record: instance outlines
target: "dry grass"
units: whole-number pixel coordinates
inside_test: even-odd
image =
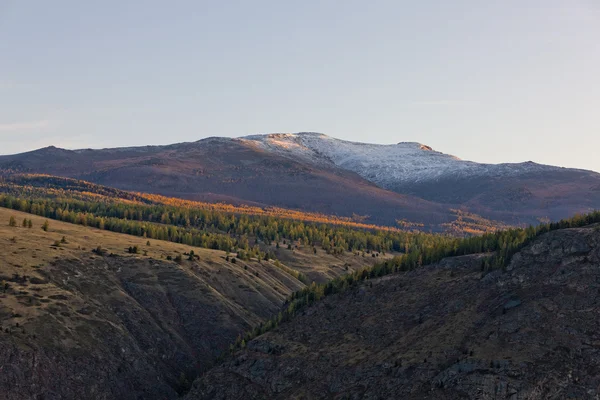
[[[160,265],[164,267],[182,270],[193,279],[200,279],[206,282],[214,294],[238,310],[250,325],[259,322],[254,311],[253,296],[267,297],[275,304],[280,304],[292,291],[300,289],[304,284],[274,266],[273,262],[243,261],[237,260],[236,264],[226,261],[226,253],[222,251],[196,248],[165,241],[151,240],[147,246],[148,239],[50,220],[48,232],[41,229],[46,219],[33,215],[0,208],[0,279],[9,285],[9,290],[0,289],[0,320],[9,319],[22,324],[27,320],[39,316],[41,311],[62,297],[74,297],[54,282],[48,282],[48,274],[67,270],[66,265],[79,265],[82,271],[99,264],[105,264],[105,257],[115,254],[118,258],[109,257],[111,263],[124,264],[135,259],[142,267]],[[180,264],[167,260],[167,256],[174,258],[180,253],[184,261]],[[200,258],[191,262],[183,254],[192,251]],[[25,228],[21,226],[24,218],[33,222],[33,229]],[[18,220],[18,227],[9,227],[9,220],[12,215]],[[138,246],[139,254],[129,254],[128,248]],[[104,256],[92,252],[99,246],[104,250]],[[67,275],[66,280],[80,278]],[[86,276],[93,283],[95,276]]]
[[[85,281],[87,285],[102,285],[103,274],[95,275],[94,268],[109,265],[120,271],[121,266],[139,265],[145,274],[159,276],[165,268],[176,270],[195,281],[202,281],[218,299],[232,309],[251,326],[270,316],[268,312],[275,312],[289,294],[303,287],[302,283],[276,266],[274,261],[242,261],[238,259],[235,264],[226,260],[227,254],[222,251],[197,248],[165,241],[149,240],[145,238],[116,233],[48,219],[49,227],[47,232],[41,229],[46,219],[38,216],[0,208],[0,280],[8,284],[10,289],[5,292],[0,287],[0,322],[9,319],[12,325],[17,322],[22,324],[41,315],[46,311],[56,313],[73,311],[55,308],[59,302],[61,307],[70,309],[85,306],[86,298],[74,299],[70,285],[74,282]],[[377,258],[347,253],[340,255],[330,255],[320,249],[314,255],[312,248],[276,249],[272,247],[284,266],[300,271],[311,280],[322,282],[333,277],[370,265],[392,255],[381,255]],[[167,260],[168,255],[173,258],[182,254],[183,262],[179,264]],[[192,250],[199,257],[190,262],[184,254]],[[23,219],[32,220],[33,229],[22,227]],[[12,215],[17,221],[17,227],[9,227],[9,220]],[[139,248],[139,254],[129,254],[128,249],[135,246]],[[93,250],[100,246],[105,255],[94,254]],[[57,276],[65,281],[65,285],[57,284]],[[64,302],[63,297],[72,300]]]

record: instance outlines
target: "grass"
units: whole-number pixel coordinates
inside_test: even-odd
[[[291,275],[289,269],[301,272],[311,280],[323,282],[331,278],[374,263],[379,259],[359,256],[349,253],[333,256],[320,250],[314,255],[311,247],[289,250],[282,248],[277,251],[282,266],[277,268],[275,260],[265,261],[254,260],[230,262],[236,254],[228,254],[222,251],[198,248],[166,241],[154,240],[51,220],[47,232],[41,228],[47,219],[41,217],[8,209],[0,208],[0,280],[8,283],[10,288],[5,294],[0,287],[0,326],[8,320],[22,324],[47,312],[55,314],[75,312],[64,308],[73,308],[82,304],[70,305],[66,299],[73,299],[72,293],[57,284],[48,281],[48,275],[66,265],[81,265],[83,270],[102,261],[111,255],[119,256],[116,260],[139,260],[141,266],[158,263],[182,270],[192,278],[205,280],[212,291],[242,314],[250,325],[258,324],[270,316],[256,302],[255,296],[265,297],[273,304],[280,306],[291,293],[305,286]],[[191,262],[184,254],[194,250],[197,260]],[[22,227],[23,219],[32,220],[33,228]],[[180,264],[166,259],[170,256],[173,260],[180,254],[183,260]],[[17,220],[17,227],[8,226],[11,215]],[[139,248],[137,255],[129,253],[130,246]],[[92,251],[99,247],[102,249],[102,256]]]

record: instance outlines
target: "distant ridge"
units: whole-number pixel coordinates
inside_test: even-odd
[[[398,226],[398,220],[423,225],[423,229],[442,230],[441,225],[453,222],[456,215],[450,210],[458,209],[511,225],[534,224],[542,220],[563,218],[600,208],[600,174],[590,171],[537,164],[532,162],[495,164],[483,164],[459,159],[417,142],[402,142],[386,145],[353,142],[337,139],[317,132],[303,132],[243,136],[238,138],[209,137],[195,142],[166,145],[103,149],[66,150],[52,147],[10,156],[0,156],[0,169],[6,173],[43,173],[80,179],[117,188],[204,201],[224,200],[236,204],[268,205],[348,217],[355,215],[367,216],[366,222],[381,225]]]

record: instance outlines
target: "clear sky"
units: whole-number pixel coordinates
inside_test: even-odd
[[[210,136],[239,136],[257,133],[315,131],[344,139],[380,143],[417,141],[462,158],[483,162],[518,162],[527,160],[600,171],[600,3],[596,0],[517,0],[495,1],[312,0],[162,1],[0,0],[0,155],[51,145],[70,148],[158,144],[197,140]]]

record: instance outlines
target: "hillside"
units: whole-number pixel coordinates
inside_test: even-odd
[[[425,230],[444,231],[444,225],[454,222],[456,209],[498,222],[497,226],[533,224],[543,221],[566,218],[576,213],[588,212],[600,207],[600,173],[535,164],[530,162],[515,164],[482,164],[463,160],[434,150],[424,144],[402,142],[392,146],[350,142],[315,133],[257,135],[240,138],[210,138],[191,143],[169,145],[95,150],[89,149],[72,151],[51,147],[12,156],[0,156],[0,174],[25,173],[41,173],[80,179],[125,190],[159,194],[191,200],[263,207],[272,206],[351,218],[371,224],[397,226],[397,220],[420,226]]]
[[[13,156],[0,156],[0,170],[14,172],[41,173],[80,179],[125,190],[151,193],[202,201],[222,201],[237,205],[276,206],[348,217],[355,215],[364,216],[367,223],[396,226],[396,220],[404,219],[425,224],[439,231],[439,224],[454,220],[448,208],[413,196],[409,196],[382,189],[353,172],[332,165],[313,165],[300,159],[296,160],[263,150],[245,140],[218,138],[210,138],[193,143],[137,148],[72,151],[54,148],[48,148]]]
[[[368,224],[398,226],[398,222],[438,232],[456,220],[456,210],[476,215],[499,228],[505,225],[517,226],[570,217],[576,213],[585,213],[600,207],[600,174],[590,171],[555,167],[528,162],[515,164],[484,164],[467,161],[434,150],[428,146],[413,142],[384,145],[350,142],[315,133],[257,135],[237,138],[209,138],[194,142],[169,145],[93,150],[67,150],[51,147],[21,154],[0,157],[0,174],[31,173],[70,177],[129,191],[151,193],[203,202],[223,202],[238,206],[277,207],[355,219]]]
[[[329,296],[306,309],[290,321],[251,341],[241,350],[198,380],[186,400],[210,399],[391,398],[416,399],[506,399],[595,398],[599,397],[600,355],[598,348],[598,296],[600,276],[600,225],[556,230],[543,234],[515,255],[505,271],[497,270],[482,274],[482,261],[486,255],[474,255],[447,259],[431,266],[367,281],[342,293]]]
[[[577,213],[588,212],[600,207],[600,174],[591,171],[563,168],[527,162],[512,164],[484,164],[462,160],[454,156],[442,153],[420,143],[404,142],[391,145],[383,145],[345,141],[316,133],[251,135],[243,139],[269,152],[293,159],[301,159],[314,165],[333,165],[355,173],[384,189],[425,199],[439,204],[461,206],[474,213],[511,224],[527,223],[534,224],[543,219],[559,220]]]
[[[113,399],[148,398],[177,398],[177,391],[184,391],[197,374],[207,370],[241,332],[259,324],[278,312],[285,298],[305,285],[273,261],[241,260],[232,261],[234,254],[175,243],[121,234],[50,220],[47,233],[41,229],[45,218],[0,207],[0,361],[0,392],[8,399],[32,399],[42,395],[54,398],[109,398]],[[320,249],[314,255],[312,249],[296,249],[287,253],[283,267],[290,262],[318,280],[344,273],[344,265],[351,271],[376,262],[372,257],[357,257],[350,253],[331,255]],[[15,228],[8,225],[11,215],[19,222]],[[191,249],[197,255],[191,262],[186,255]],[[32,221],[32,228],[22,226],[23,219]],[[181,262],[169,261],[179,255],[183,256]],[[136,255],[128,251],[135,246],[138,250]]]

